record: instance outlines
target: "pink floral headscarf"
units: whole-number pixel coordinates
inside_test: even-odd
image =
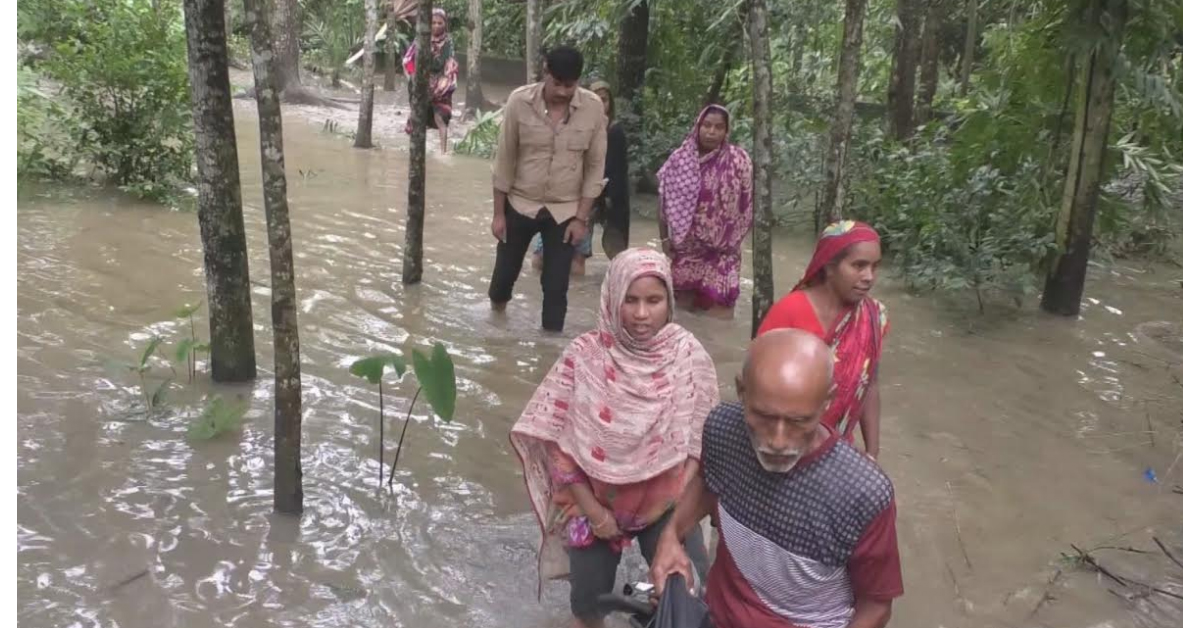
[[[521,460],[532,505],[544,535],[539,567],[544,577],[560,576],[566,565],[559,529],[547,529],[553,487],[544,443],[553,443],[574,461],[589,478],[622,486],[648,480],[677,466],[690,456],[699,458],[703,421],[719,400],[716,372],[710,357],[693,334],[670,320],[651,340],[638,343],[621,325],[620,308],[632,282],[647,275],[659,278],[673,294],[668,258],[653,249],[640,248],[625,251],[613,259],[604,281],[598,328],[575,339],[543,380],[510,433],[511,442]],[[668,307],[674,312],[673,295]]]
[[[733,125],[729,111],[720,105],[710,104],[702,109],[691,131],[682,143],[670,156],[658,172],[660,203],[666,218],[672,243],[676,248],[682,244],[692,227],[701,195],[702,184],[701,164],[711,164],[716,174],[715,183],[735,179],[738,169],[738,160],[745,153],[732,146],[727,137],[720,147],[702,157],[699,150],[698,133],[702,122],[709,113],[716,111],[724,114],[728,126]]]

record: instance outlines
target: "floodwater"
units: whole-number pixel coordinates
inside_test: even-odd
[[[197,218],[102,193],[26,188],[18,212],[18,623],[27,627],[388,626],[563,626],[568,619],[565,585],[555,585],[541,605],[535,600],[535,526],[506,434],[535,386],[569,339],[593,325],[604,261],[601,254],[572,285],[566,335],[538,332],[540,293],[535,279],[522,277],[506,318],[495,318],[485,297],[492,261],[489,163],[430,153],[425,282],[407,289],[400,284],[407,158],[401,150],[353,151],[347,140],[292,112],[285,117],[303,365],[305,512],[299,519],[271,514],[271,353],[267,254],[253,113],[241,103],[238,127],[254,296],[259,381],[243,386],[177,383],[161,412],[139,417],[136,378],[107,363],[132,360],[151,335],[163,335],[172,347],[187,331],[171,314],[183,303],[205,300]],[[1136,583],[1182,594],[1181,573],[1151,541],[1155,535],[1181,557],[1181,270],[1125,262],[1091,268],[1084,315],[1069,321],[1002,304],[980,317],[971,298],[912,297],[886,279],[878,291],[894,321],[883,364],[882,465],[896,483],[906,594],[897,601],[891,626],[1178,626],[1180,602]],[[399,350],[444,341],[455,358],[461,385],[456,421],[437,425],[418,402],[393,495],[377,491],[377,393],[346,371],[354,357],[378,350]],[[713,354],[728,398],[748,334],[748,280],[734,322],[680,315]],[[251,407],[241,432],[211,442],[189,443],[184,433],[207,395],[246,399]],[[798,276],[811,249],[808,237],[779,234],[774,243],[778,295]],[[389,456],[415,382],[387,383]],[[1064,558],[1073,545],[1091,552],[1101,566],[1133,582],[1123,587]],[[633,243],[654,242],[654,223],[634,220]],[[171,373],[160,360],[150,375],[155,383]]]

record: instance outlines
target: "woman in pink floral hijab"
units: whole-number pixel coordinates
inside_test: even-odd
[[[716,372],[711,357],[692,334],[673,322],[674,300],[667,258],[655,250],[630,248],[613,259],[602,286],[602,301],[598,328],[575,339],[543,380],[512,430],[511,440],[523,466],[526,484],[544,538],[538,560],[541,580],[570,576],[572,610],[580,626],[603,626],[603,616],[594,605],[597,594],[611,593],[623,548],[635,537],[644,556],[651,562],[657,538],[688,481],[698,473],[703,423],[719,400]]]
[[[665,251],[672,261],[671,272],[682,301],[702,310],[714,309],[729,313],[740,293],[741,245],[752,224],[752,165],[749,157],[743,149],[728,142],[730,113],[720,105],[708,105],[701,112],[692,131],[659,170],[660,230]]]

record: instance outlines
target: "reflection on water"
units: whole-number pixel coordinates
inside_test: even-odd
[[[167,411],[145,421],[132,414],[141,394],[131,378],[105,365],[112,359],[127,361],[152,334],[180,338],[185,328],[171,318],[179,304],[205,300],[196,217],[139,205],[119,196],[28,190],[18,213],[19,619],[22,626],[562,626],[568,619],[565,584],[552,588],[544,605],[535,603],[534,528],[506,433],[534,387],[570,337],[593,326],[604,261],[600,255],[571,287],[566,336],[538,332],[540,296],[536,279],[523,276],[506,319],[492,315],[485,296],[494,250],[489,232],[490,178],[486,161],[430,155],[425,284],[401,287],[406,155],[396,150],[361,151],[295,117],[288,118],[288,168],[316,174],[291,181],[304,385],[306,514],[300,519],[272,516],[269,284],[254,127],[246,110],[238,110],[260,377],[248,386],[177,386]],[[1122,601],[1082,573],[1055,577],[1059,554],[1074,544],[1152,547],[1148,535],[1179,543],[1180,499],[1169,488],[1181,483],[1180,362],[1178,272],[1152,267],[1093,273],[1088,307],[1077,321],[1051,318],[1029,310],[974,317],[971,303],[912,297],[889,283],[880,288],[894,321],[884,365],[883,464],[897,484],[907,594],[896,603],[894,627],[1017,625],[1030,621],[1063,626],[1179,624],[1178,605],[1161,595]],[[437,424],[419,403],[393,496],[377,492],[375,393],[345,372],[355,355],[442,340],[455,357],[463,387],[455,424]],[[728,397],[748,332],[748,290],[732,323],[681,315],[714,355]],[[214,392],[250,401],[247,424],[237,437],[192,446],[183,436],[203,397]],[[1178,586],[1181,576],[1153,556],[1099,551],[1096,557],[1124,575],[1162,587]],[[779,236],[776,243],[777,295],[793,283],[811,250],[807,238]],[[388,386],[389,440],[394,440],[413,381]],[[654,224],[635,221],[633,243],[654,243]],[[1159,485],[1142,479],[1145,467],[1157,469]]]

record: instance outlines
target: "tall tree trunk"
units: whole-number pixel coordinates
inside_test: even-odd
[[[849,150],[857,93],[857,84],[860,64],[863,35],[863,23],[867,0],[847,0],[838,72],[838,98],[834,114],[834,119],[829,130],[829,138],[824,163],[824,183],[820,200],[820,207],[815,220],[815,227],[818,235],[825,225],[842,218],[844,205],[844,170]]]
[[[933,102],[937,91],[939,76],[939,38],[943,9],[943,0],[929,0],[923,28],[920,62],[920,87],[916,110],[916,125],[920,126],[926,123],[931,119]]]
[[[281,92],[300,86],[300,65],[298,0],[275,0],[275,5],[272,14],[272,31],[276,63],[272,66],[276,77],[275,84]]]
[[[417,27],[418,52],[416,70],[412,83],[414,90],[412,106],[412,118],[413,125],[410,141],[410,155],[407,216],[402,276],[403,283],[409,285],[420,282],[423,274],[423,241],[426,173],[426,133],[431,103],[429,80],[432,61],[431,36],[432,0],[419,0]]]
[[[773,302],[773,273],[771,229],[773,224],[771,188],[773,169],[772,123],[771,110],[772,82],[767,0],[749,0],[749,34],[753,72],[753,159],[754,168],[753,191],[753,300],[751,338],[755,336],[760,324]]]
[[[282,125],[279,95],[272,82],[271,66],[274,61],[271,36],[264,5],[268,0],[244,0],[246,21],[250,34],[259,126],[261,168],[270,260],[275,382],[274,445],[274,509],[280,513],[299,514],[303,511],[301,456],[301,375],[292,243],[287,196]]]
[[[649,30],[649,0],[638,0],[622,18],[618,40],[618,62],[617,91],[616,96],[632,102],[644,84],[648,58]]]
[[[374,67],[374,44],[377,27],[377,0],[364,0],[365,14],[365,29],[362,60],[363,64],[363,79],[357,128],[354,146],[358,148],[372,148],[372,140],[373,105],[375,84]]]
[[[468,0],[468,23],[469,39],[467,57],[467,68],[465,106],[467,112],[475,112],[482,108],[484,100],[482,89],[480,59],[483,37],[483,27],[482,0]]]
[[[541,25],[542,13],[542,0],[526,0],[526,83],[529,84],[537,82],[541,73],[541,65],[542,61],[540,51],[542,40],[542,29]]]
[[[893,138],[906,141],[913,133],[913,114],[916,70],[920,40],[921,0],[897,0],[897,11],[898,21],[895,38],[892,69],[888,93],[889,131]]]
[[[978,0],[968,0],[968,18],[967,29],[960,69],[960,96],[965,97],[968,92],[974,57],[974,52],[976,44],[978,24]]]
[[[1115,73],[1128,11],[1127,0],[1091,0],[1082,14],[1083,23],[1093,34],[1095,43],[1083,61],[1071,158],[1064,188],[1062,204],[1056,227],[1058,250],[1052,261],[1041,303],[1042,309],[1048,312],[1068,316],[1076,316],[1080,311],[1095,216],[1104,175],[1107,139],[1114,106]]]
[[[219,382],[249,381],[256,375],[249,273],[240,189],[240,184],[224,22],[223,0],[184,0],[184,10],[193,121],[195,129],[198,198],[197,209],[203,247],[208,296],[212,380]]]
[[[395,15],[390,2],[386,2],[384,6],[387,28],[385,43],[384,72],[384,91],[393,93],[396,89],[396,22]]]
[[[727,34],[728,39],[718,64],[716,72],[707,94],[704,104],[716,104],[720,103],[725,82],[728,74],[736,58],[737,53],[742,47],[745,21],[748,8],[748,0],[743,0]]]

